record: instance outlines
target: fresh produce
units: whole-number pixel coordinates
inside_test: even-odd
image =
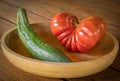
[[[61,62],[71,62],[71,60],[60,51],[47,43],[41,38],[40,38],[32,28],[29,23],[26,12],[23,8],[19,8],[18,12],[17,13],[17,27],[19,36],[21,40],[25,46],[32,55],[38,59],[46,61]]]
[[[63,45],[69,50],[71,50],[75,52],[87,52],[95,46],[98,41],[100,41],[100,39],[104,36],[106,27],[105,21],[99,17],[89,16],[91,17],[86,18],[79,22],[78,23],[78,18],[75,16],[69,13],[63,12],[64,13],[60,13],[56,15],[51,19],[50,24],[52,33],[57,36],[57,39],[61,41],[62,45]]]

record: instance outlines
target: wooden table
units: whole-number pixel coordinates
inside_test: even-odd
[[[120,1],[118,0],[108,0],[110,1],[104,0],[0,0],[0,38],[2,34],[2,33],[11,28],[16,26],[16,13],[19,6],[21,6],[25,8],[26,9],[29,16],[30,23],[41,23],[47,26],[49,26],[49,22],[50,20],[55,14],[63,11],[72,13],[77,16],[81,19],[92,15],[102,17],[107,23],[107,31],[111,32],[119,41],[120,43],[120,5]],[[0,46],[0,81],[120,81],[120,51],[117,53],[119,53],[113,64],[108,68],[105,70],[101,72],[90,76],[80,78],[68,79],[70,78],[64,79],[60,79],[48,78],[35,75],[25,72],[19,69],[10,63],[5,57]]]

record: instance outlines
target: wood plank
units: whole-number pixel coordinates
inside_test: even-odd
[[[18,7],[6,4],[0,1],[0,9],[2,12],[1,11],[0,16],[9,20],[15,23],[16,23],[16,16],[18,8]],[[49,22],[49,20],[41,16],[39,16],[29,11],[27,11],[27,13],[29,17],[28,18],[31,24],[32,23],[43,23],[47,25]],[[8,15],[8,13],[9,13],[9,14]]]
[[[11,4],[17,6],[18,7],[19,6],[23,7],[29,11],[34,13],[40,16],[42,16],[48,19],[51,19],[49,18],[53,16],[55,12],[61,12],[62,10],[63,9],[54,8],[56,7],[51,7],[48,5],[41,4],[40,2],[31,0],[24,0],[18,1],[14,0],[8,1],[10,0],[5,0],[2,2],[7,2],[10,6]],[[38,7],[38,5],[39,5],[39,6]],[[34,6],[34,7],[33,8],[33,6]],[[48,13],[49,13],[49,14],[48,15]]]
[[[107,30],[109,32],[115,36],[119,42],[120,44],[120,28],[118,27],[116,27],[112,25],[108,25]],[[119,49],[118,54],[115,60],[111,66],[112,67],[120,71],[120,51]]]
[[[117,72],[110,69],[107,69],[99,73],[89,76],[80,78],[68,79],[66,80],[73,81],[120,81],[120,77],[118,76],[120,76],[120,72]]]
[[[59,1],[60,2],[54,1],[56,0],[49,1],[45,0],[47,1],[38,1],[40,0],[36,1],[30,0],[32,1],[28,0],[30,1],[26,0],[22,0],[21,3],[27,10],[31,11],[36,14],[39,14],[40,16],[47,17],[47,15],[49,19],[52,18],[53,14],[52,13],[54,13],[54,14],[60,12],[61,12],[61,9],[65,8],[66,7],[70,8],[70,4],[72,3],[68,4],[70,3],[67,4],[67,1],[64,1],[64,3]],[[110,31],[111,31],[115,30],[116,32],[116,29],[117,29],[117,32],[118,30],[119,32],[120,28],[119,26],[116,28],[116,27],[113,23],[113,27],[111,23],[110,25],[108,24],[107,23],[108,27],[107,29]],[[4,0],[7,2],[11,4],[15,4],[14,5],[18,4],[17,7],[19,5],[18,2],[19,1],[14,0],[8,1],[10,0]],[[78,15],[82,15],[79,17],[80,19],[85,17],[87,15],[80,14]],[[57,9],[59,8],[59,5],[61,5],[60,8],[62,6],[64,8]],[[63,11],[66,10],[71,10],[69,9],[64,9]],[[50,12],[52,10],[54,10],[54,12]],[[35,19],[37,18],[33,18],[31,19]],[[115,35],[120,34],[118,33]],[[36,6],[39,5],[41,6]],[[53,8],[56,7],[58,8]],[[48,11],[46,11],[47,9]],[[32,3],[29,3],[30,2]],[[43,4],[44,3],[46,4]],[[33,6],[35,7],[32,7]],[[48,13],[49,12],[49,15]]]
[[[81,0],[77,0],[78,2],[83,4],[94,8],[95,7],[99,9],[103,9],[108,11],[116,13],[120,13],[119,8],[120,10],[120,5],[119,7],[120,2],[116,0],[112,1],[114,0],[108,0],[110,1],[104,0],[87,0],[83,1]]]
[[[44,2],[43,1],[40,1],[38,0],[38,1],[33,1],[33,0],[31,0],[31,1],[29,0],[31,3],[28,3],[28,1],[27,0],[24,0],[21,3],[24,7],[36,14],[42,15],[44,17],[51,19],[55,13],[55,14],[62,11],[67,11],[68,10],[69,12],[71,12],[71,13],[74,12],[76,15],[79,15],[79,19],[86,17],[86,16],[88,16],[88,15],[86,15],[86,12],[83,13],[78,13],[79,11],[75,13],[75,11],[74,11],[75,9],[73,9],[71,7],[72,4],[71,3],[70,4],[69,3],[67,4],[67,1],[64,1],[64,3],[61,2],[59,1],[59,4],[58,1],[52,0],[52,1],[44,1]],[[116,22],[116,21],[119,22],[119,20],[116,19],[116,18],[119,18],[120,19],[116,14],[115,15],[117,16],[115,19],[114,18],[111,18],[112,19],[112,21],[108,21],[106,20],[107,23],[109,25],[109,24],[113,24],[114,25],[112,21],[115,21]],[[9,0],[6,0],[7,2],[16,5],[18,2],[16,0],[11,0],[10,2]],[[61,7],[61,6],[65,8],[66,7],[70,8],[70,9],[64,9],[64,10],[60,10],[64,8],[60,8],[60,9],[58,9],[59,7],[58,4],[60,5],[62,5],[60,6]],[[80,7],[83,8],[84,5],[79,7],[79,5],[77,4],[76,5],[78,5],[77,7],[81,8]],[[108,15],[106,14],[107,16],[104,17],[108,17],[108,20],[110,15]],[[94,12],[93,15],[94,13],[98,13],[96,11],[95,12],[93,11]],[[102,16],[103,18],[104,16],[102,16],[101,14],[99,16]],[[54,10],[54,12],[51,11],[51,10]],[[73,11],[69,10],[72,9]],[[120,29],[119,29],[120,27],[116,29],[119,29],[120,30]],[[37,6],[37,5],[40,5],[40,6]],[[35,7],[32,7],[32,6],[35,6]],[[57,7],[57,8],[54,8],[54,7]],[[115,26],[114,28],[117,27]],[[45,3],[44,5],[43,3]],[[75,6],[75,3],[74,3]],[[109,27],[108,27],[109,30]],[[48,14],[48,13],[50,13]],[[110,23],[110,22],[112,22]],[[42,4],[41,3],[42,3]],[[70,5],[71,4],[71,5]],[[18,6],[18,5],[17,5]],[[86,8],[85,8],[86,9]],[[47,10],[47,11],[46,11]],[[83,12],[83,11],[82,11]],[[103,14],[104,15],[104,14]],[[115,23],[116,24],[116,23]]]
[[[120,43],[120,32],[119,34],[120,30],[120,27],[115,26],[110,24],[107,24],[107,26],[106,30],[115,36],[118,40]]]
[[[113,12],[109,11],[106,11],[106,9],[102,9],[98,7],[97,8],[92,6],[88,6],[83,4],[79,2],[79,0],[76,1],[72,0],[60,0],[58,1],[54,0],[48,1],[50,0],[35,0],[37,1],[29,0],[21,0],[20,2],[24,8],[25,8],[37,14],[39,14],[45,17],[50,19],[56,14],[60,12],[64,12],[63,11],[72,13],[81,19],[82,18],[87,17],[92,15],[101,17],[107,21],[109,23],[116,24],[120,26],[119,24],[120,18],[118,17],[120,14],[120,13]],[[19,4],[19,2],[15,0],[4,0],[5,2],[19,6],[18,2]],[[117,4],[113,4],[114,7]],[[110,6],[106,7],[107,8]],[[102,2],[104,2],[103,0]],[[32,3],[29,3],[30,2]]]
[[[15,26],[15,24],[7,23],[6,25],[6,21],[1,18],[0,19],[0,39],[2,34],[2,33]]]
[[[61,1],[57,2],[56,0],[48,1],[47,0],[41,1],[38,0],[38,1],[29,0],[29,2],[26,0],[22,0],[21,4],[27,9],[28,9],[28,13],[30,21],[34,23],[35,21],[35,23],[38,22],[43,22],[47,24],[49,24],[49,20],[43,17],[45,17],[44,15],[49,13],[46,12],[46,14],[44,10],[44,9],[48,10],[54,9],[53,10],[56,12],[54,13],[61,11],[61,7],[60,9],[58,9],[59,5],[57,8],[51,8],[56,6],[55,5],[57,6],[57,4],[59,4],[63,7],[69,7],[71,3],[68,5],[67,3],[66,5],[67,1],[67,0],[63,2],[65,3],[60,2]],[[16,6],[17,3],[18,4],[18,2],[19,1],[14,0],[8,1],[10,0],[3,0],[9,3],[14,4],[15,9],[14,7],[13,9],[10,5],[6,5],[6,4],[1,2],[0,5],[3,7],[0,7],[1,12],[4,8],[5,6],[6,10],[1,13],[0,14],[1,16],[11,20],[11,21],[15,22],[17,21],[15,21],[16,17],[17,16],[13,16],[17,14],[14,12],[16,12],[18,8],[18,5],[17,5],[17,9]],[[119,33],[120,27],[116,25],[112,24],[106,24],[108,25],[107,30],[111,32],[114,32],[114,34],[118,39],[119,37]],[[38,9],[39,8],[44,8],[40,10],[42,10],[44,13],[41,13],[41,11],[38,11],[41,9]],[[29,12],[33,11],[31,12],[35,14],[32,14]],[[48,17],[51,16],[53,15],[48,15]],[[7,14],[4,13],[11,13],[6,15]],[[41,6],[36,6],[36,5],[40,5]],[[44,3],[46,4],[41,4]],[[83,17],[85,16],[80,16]],[[38,13],[40,12],[40,14]],[[40,17],[41,15],[42,17]],[[25,4],[27,5],[24,5]],[[35,7],[32,7],[33,6]],[[53,7],[50,7],[51,6]],[[10,8],[12,9],[9,9]],[[56,11],[57,10],[59,11]]]
[[[111,66],[112,67],[114,68],[112,69],[117,69],[115,70],[120,72],[120,49],[118,53],[118,54],[115,60]]]
[[[44,2],[45,5],[45,3],[50,5],[54,5],[54,7],[59,7],[63,9],[64,8],[63,12],[64,10],[68,10],[67,11],[72,13],[79,17],[80,16],[82,15],[83,18],[88,16],[95,15],[93,16],[98,16],[104,19],[109,23],[111,23],[116,24],[120,26],[119,24],[120,18],[118,17],[120,14],[120,13],[112,12],[107,10],[106,12],[106,9],[102,9],[98,7],[88,6],[83,4],[79,2],[80,0],[75,1],[73,0],[63,0],[65,1],[60,0],[59,2],[55,0],[49,1],[45,0],[40,2]],[[116,6],[117,5],[118,8],[120,8],[119,4],[116,4],[114,2],[113,6]],[[102,1],[104,0],[100,1],[104,3],[104,1]],[[109,7],[105,7],[108,8],[109,10]],[[85,0],[84,4],[86,2]]]

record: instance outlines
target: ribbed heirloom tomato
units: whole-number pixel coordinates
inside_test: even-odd
[[[84,19],[79,22],[78,23],[78,18],[75,16],[69,13],[63,12],[64,13],[60,13],[54,16],[50,22],[51,30],[53,34],[57,36],[57,39],[61,41],[62,45],[63,45],[69,50],[71,50],[75,52],[87,52],[96,45],[97,42],[103,37],[105,33],[105,29],[106,25],[104,21],[104,20],[99,17],[90,16],[90,17]]]

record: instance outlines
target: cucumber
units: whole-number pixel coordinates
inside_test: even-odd
[[[30,53],[31,54],[36,58],[44,61],[57,62],[71,62],[71,60],[64,54],[62,52],[56,48],[49,44],[37,35],[37,34],[32,28],[29,23],[28,18],[26,12],[27,11],[23,8],[19,8],[17,14],[17,26],[18,34],[20,38],[24,45]]]

